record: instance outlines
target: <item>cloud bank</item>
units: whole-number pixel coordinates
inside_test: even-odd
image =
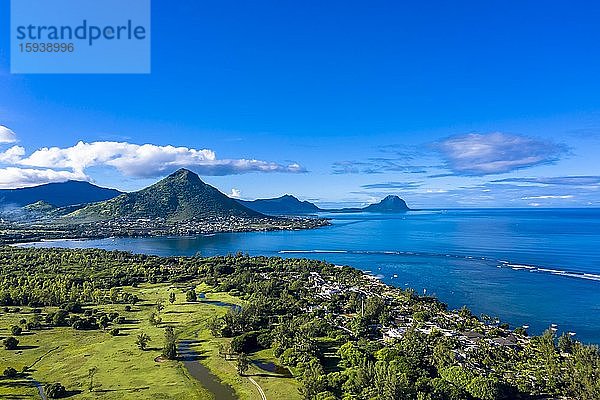
[[[69,180],[89,180],[89,178],[84,174],[78,172],[66,171],[58,171],[50,169],[35,169],[12,167],[5,168],[0,168],[0,188],[4,189],[20,187],[26,187],[38,185],[43,183],[58,182],[63,182]]]
[[[420,174],[427,172],[427,166],[411,165],[406,163],[401,160],[385,158],[370,158],[365,161],[350,160],[333,162],[332,169],[333,174],[380,174],[392,172],[399,172]]]
[[[416,189],[422,187],[422,182],[411,181],[409,182],[389,182],[379,183],[367,184],[360,186],[364,189],[390,189],[411,190]]]
[[[213,150],[148,144],[139,145],[126,142],[105,141],[88,143],[81,141],[74,146],[64,148],[54,147],[39,149],[27,156],[24,147],[14,146],[0,153],[0,163],[11,165],[11,176],[15,186],[29,181],[30,185],[70,179],[89,179],[86,170],[93,167],[113,167],[125,176],[136,178],[152,178],[161,176],[180,168],[190,168],[202,175],[221,176],[255,172],[266,173],[278,172],[285,173],[304,173],[307,169],[296,163],[284,165],[278,163],[252,159],[218,159]],[[12,185],[7,178],[4,185]],[[36,173],[39,179],[35,180]],[[22,175],[18,176],[20,170]]]
[[[524,168],[532,167],[537,165],[554,163],[567,153],[567,148],[563,145],[519,135],[506,134],[497,132],[486,134],[469,134],[450,137],[434,143],[432,148],[437,151],[445,161],[446,167],[456,175],[475,176],[504,173]]]
[[[491,181],[493,182],[524,183],[546,185],[569,186],[595,186],[600,185],[600,176],[588,175],[590,176],[571,176],[549,177],[519,177],[502,179]]]

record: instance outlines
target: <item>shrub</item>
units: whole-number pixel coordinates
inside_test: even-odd
[[[64,386],[62,384],[58,383],[51,383],[53,384],[48,384],[44,387],[44,391],[46,394],[48,398],[53,398],[53,399],[65,397],[66,395],[66,390]]]
[[[136,339],[136,343],[139,349],[144,350],[147,348],[147,344],[151,341],[150,335],[149,337],[146,333],[142,333],[138,335]]]
[[[154,312],[150,315],[149,319],[149,323],[153,326],[159,325],[162,321],[162,318],[155,312]]]
[[[110,334],[113,336],[118,336],[120,331],[118,328],[114,328],[110,330]]]
[[[68,321],[67,320],[69,316],[69,315],[68,311],[64,310],[58,310],[52,317],[52,324],[55,326],[64,326],[68,325]]]
[[[82,313],[83,309],[81,304],[76,302],[70,302],[60,305],[60,309],[73,313]]]
[[[34,315],[30,321],[28,322],[27,322],[26,326],[28,330],[36,330],[41,328],[42,326],[42,317],[41,319],[40,315]]]
[[[19,341],[19,340],[13,337],[8,337],[4,339],[3,343],[6,350],[13,350],[17,349]]]
[[[22,332],[22,328],[20,326],[14,325],[12,326],[11,327],[11,331],[12,335],[17,336],[21,334]]]
[[[17,370],[15,368],[11,367],[7,367],[3,372],[3,376],[7,378],[15,378],[18,374]]]
[[[102,327],[102,328],[106,328],[109,324],[109,319],[106,315],[102,315],[99,319],[98,318],[96,324]]]
[[[194,289],[193,289],[186,291],[186,301],[189,302],[196,302],[197,300],[197,295]]]
[[[96,324],[96,320],[93,318],[89,318],[87,319],[77,319],[73,322],[71,326],[76,330],[91,330],[98,329],[98,325]]]

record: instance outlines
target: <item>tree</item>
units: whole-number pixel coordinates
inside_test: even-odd
[[[14,325],[12,326],[11,327],[11,331],[12,335],[17,336],[21,334],[22,332],[22,328],[20,326]]]
[[[313,358],[303,366],[302,374],[300,379],[303,385],[300,391],[306,400],[311,400],[315,398],[318,393],[322,392],[325,388],[325,384],[322,378],[324,372],[321,365],[317,359]]]
[[[53,384],[48,384],[44,387],[44,391],[47,397],[50,398],[56,399],[57,398],[61,398],[66,396],[66,390],[65,388],[62,384],[58,383],[51,383]]]
[[[460,366],[449,366],[451,367],[444,368],[439,371],[442,378],[460,388],[466,389],[469,384],[474,377],[473,373],[467,369]]]
[[[169,301],[172,305],[176,300],[176,296],[175,292],[170,292],[169,297]]]
[[[467,391],[474,397],[483,400],[497,400],[500,396],[499,383],[497,379],[490,377],[477,376],[467,386]]]
[[[164,309],[164,305],[162,301],[163,300],[158,300],[156,304],[156,308],[157,312],[159,312],[163,310]]]
[[[343,367],[349,368],[362,365],[366,362],[367,358],[361,349],[352,342],[347,342],[339,348],[338,353],[341,359]]]
[[[90,392],[92,392],[94,388],[94,377],[97,372],[98,372],[98,368],[95,366],[88,370],[88,375],[89,383],[88,388]]]
[[[142,350],[146,350],[148,342],[152,341],[151,340],[150,336],[145,333],[141,332],[137,337],[135,343],[137,344],[138,348]]]
[[[32,317],[31,321],[26,324],[27,329],[29,330],[33,330],[40,329],[42,326],[42,319],[40,315],[37,314]]]
[[[154,312],[150,315],[149,319],[149,323],[153,326],[155,326],[161,323],[162,321],[161,317],[155,312]]]
[[[586,346],[576,341],[572,350],[572,355],[567,358],[566,366],[567,370],[565,374],[567,378],[567,393],[570,398],[581,400],[595,400],[600,398],[600,351],[598,346]]]
[[[528,336],[528,332],[527,331],[524,327],[520,326],[520,327],[515,328],[513,332],[515,334],[523,337],[527,337]]]
[[[163,356],[168,359],[175,360],[177,357],[177,351],[176,338],[173,327],[167,326],[165,329],[165,343],[163,349]]]
[[[5,339],[4,339],[3,343],[6,350],[16,350],[18,346],[19,340],[13,337],[9,337]]]
[[[246,354],[247,353],[240,353],[237,359],[237,364],[236,364],[238,375],[242,376],[248,371],[249,367],[249,360]]]
[[[196,302],[197,300],[197,295],[194,289],[191,289],[186,292],[186,301],[189,302]]]
[[[564,334],[560,336],[558,340],[558,346],[561,352],[566,353],[570,353],[573,351],[573,347],[575,342],[572,338],[570,334],[566,333],[562,333]]]

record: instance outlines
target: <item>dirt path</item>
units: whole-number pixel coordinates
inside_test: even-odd
[[[43,400],[47,400],[47,397],[44,391],[43,387],[40,382],[37,381],[31,378],[29,378],[29,379],[36,388],[37,389],[39,394],[42,399]]]
[[[260,386],[252,377],[248,377],[248,378],[257,388],[261,396],[262,400],[267,400],[266,396],[263,390]]]
[[[47,400],[47,397],[44,391],[42,384],[32,378],[28,378],[33,384],[36,388],[42,400]],[[61,346],[56,346],[56,347],[49,350],[37,359],[29,366],[28,365],[28,369],[31,369],[39,362],[45,357],[52,352],[58,349]]]

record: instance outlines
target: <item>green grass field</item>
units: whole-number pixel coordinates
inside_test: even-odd
[[[0,373],[10,366],[20,371],[26,366],[30,368],[30,373],[18,379],[0,378],[0,399],[18,399],[41,398],[34,382],[41,384],[60,382],[66,387],[72,399],[102,398],[109,399],[212,399],[212,394],[188,374],[182,363],[177,361],[154,361],[161,353],[164,340],[164,325],[173,325],[180,340],[195,339],[198,343],[194,348],[202,357],[201,362],[223,382],[233,387],[239,399],[261,399],[258,390],[247,378],[238,376],[235,361],[226,361],[218,355],[218,345],[230,339],[212,337],[205,325],[210,317],[226,313],[228,309],[203,302],[187,303],[183,289],[165,284],[146,284],[137,288],[125,287],[125,291],[135,294],[142,300],[127,313],[123,304],[112,304],[96,307],[103,311],[117,312],[127,320],[124,324],[114,325],[120,329],[119,336],[113,336],[106,330],[78,331],[70,327],[61,327],[24,332],[19,337],[19,348],[15,350],[0,349]],[[293,378],[280,377],[262,370],[253,365],[248,372],[263,389],[268,399],[299,399],[298,382]],[[10,326],[19,324],[20,319],[30,320],[33,314],[31,309],[24,307],[20,313],[0,313],[0,337],[10,336]],[[205,292],[207,300],[238,304],[241,300],[225,293],[216,293],[201,284],[196,291]],[[165,307],[160,313],[163,322],[157,326],[150,325],[149,318],[160,299]],[[136,337],[142,331],[152,338],[146,351],[139,350],[135,343]],[[269,349],[250,355],[251,359],[266,362],[276,362]],[[91,392],[88,370],[97,368]],[[176,302],[172,305],[168,301],[169,291],[176,292]],[[44,314],[56,310],[48,307],[43,309]]]

